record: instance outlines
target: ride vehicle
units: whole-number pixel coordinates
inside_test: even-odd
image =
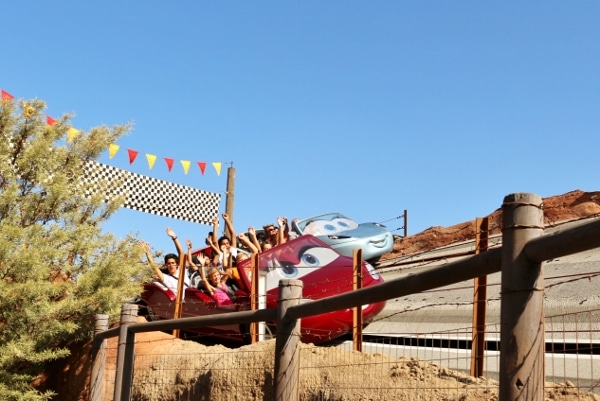
[[[277,308],[279,281],[283,279],[297,279],[303,281],[302,302],[307,302],[351,291],[353,290],[353,258],[340,254],[318,238],[310,235],[306,235],[292,240],[259,254],[259,272],[265,283],[266,293],[266,308]],[[233,300],[233,306],[217,306],[215,301],[208,293],[196,288],[186,288],[181,317],[204,316],[250,309],[250,292],[252,275],[251,258],[240,262],[237,267],[240,276],[239,285]],[[353,309],[349,308],[301,319],[301,341],[308,343],[320,344],[335,339],[352,331],[353,323]],[[150,319],[171,319],[174,315],[176,298],[174,293],[157,281],[145,285],[141,298],[148,309]],[[194,335],[207,336],[240,342],[247,341],[248,327],[243,325],[204,327],[190,330]],[[370,263],[362,261],[363,288],[381,284],[383,280]],[[385,301],[362,306],[363,324],[369,323],[384,309]],[[267,322],[268,329],[274,334],[276,322]]]
[[[387,227],[379,223],[367,222],[369,223],[359,223],[339,213],[328,213],[300,220],[295,220],[292,224],[292,230],[299,235],[310,234],[317,237],[341,254],[352,257],[354,249],[362,249],[362,258],[372,263],[376,262],[381,256],[392,251],[394,240],[392,233]]]

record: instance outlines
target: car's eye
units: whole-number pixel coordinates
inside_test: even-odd
[[[298,274],[298,269],[292,263],[288,262],[284,262],[280,265],[282,266],[278,268],[279,273],[284,277],[287,278],[294,278],[299,275]]]
[[[333,220],[332,219],[332,224],[334,224],[338,226],[339,227],[339,231],[349,230],[354,229],[358,227],[358,223],[350,219],[346,218],[337,218]]]
[[[324,224],[323,228],[324,228],[327,233],[329,233],[336,232],[337,230],[336,226],[332,225],[334,224]]]
[[[319,269],[327,266],[341,256],[333,249],[326,247],[308,247],[299,252],[297,257],[298,263],[296,264],[292,262],[284,260],[277,260],[273,259],[267,262],[266,267],[266,289],[270,290],[277,287],[280,279],[302,279],[303,276],[306,276]]]
[[[320,247],[314,247],[306,249],[300,256],[300,262],[297,267],[306,269],[307,268],[313,268],[311,271],[318,267],[323,267],[329,264],[339,257],[340,255],[330,248]]]

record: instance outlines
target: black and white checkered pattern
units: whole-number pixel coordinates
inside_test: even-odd
[[[96,161],[89,161],[85,164],[84,173],[84,181],[92,186],[88,190],[87,195],[92,195],[101,191],[106,194],[106,200],[112,197],[122,195],[126,197],[124,207],[135,210],[167,217],[209,225],[212,225],[212,218],[218,215],[221,194],[209,192],[190,187],[152,178],[103,164]]]

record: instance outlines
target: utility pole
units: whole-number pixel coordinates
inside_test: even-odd
[[[232,162],[230,167],[227,170],[227,177],[226,200],[226,205],[225,210],[229,217],[232,224],[234,224],[234,201],[235,173],[235,169]],[[225,227],[225,235],[230,238],[232,233]]]

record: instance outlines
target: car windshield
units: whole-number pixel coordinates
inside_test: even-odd
[[[339,213],[331,213],[317,216],[302,220],[296,223],[298,228],[302,234],[323,235],[333,235],[341,233],[345,231],[354,229],[358,227],[358,223]]]

